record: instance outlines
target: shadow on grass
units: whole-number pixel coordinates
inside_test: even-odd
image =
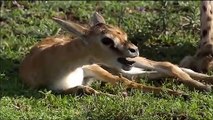
[[[25,87],[21,82],[20,77],[19,79],[18,73],[19,61],[16,59],[7,58],[2,56],[0,56],[0,61],[1,65],[0,70],[0,89],[0,100],[3,97],[19,97],[23,96],[29,98],[33,97],[34,98],[41,98],[45,96],[37,90],[30,90],[30,89]]]
[[[138,46],[140,50],[140,56],[142,56],[152,60],[159,61],[168,61],[174,64],[179,64],[179,63],[185,56],[190,55],[194,55],[194,54],[196,51],[196,47],[194,47],[191,43],[187,42],[186,42],[181,45],[172,45],[161,43],[149,46],[143,45],[145,44],[138,45]]]

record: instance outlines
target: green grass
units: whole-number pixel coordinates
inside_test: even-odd
[[[143,93],[136,90],[132,91],[133,95],[125,98],[121,96],[121,92],[125,89],[121,86],[114,86],[108,85],[101,88],[99,82],[93,84],[94,88],[106,92],[111,92],[119,95],[115,98],[111,98],[104,96],[86,96],[56,95],[47,90],[32,90],[24,86],[20,81],[18,74],[19,63],[32,46],[46,36],[54,35],[58,33],[59,27],[50,18],[54,16],[60,16],[61,18],[73,20],[83,24],[87,23],[90,16],[95,10],[99,11],[105,18],[108,23],[122,27],[129,34],[129,39],[133,42],[137,42],[140,49],[140,55],[153,60],[166,60],[177,64],[187,54],[194,54],[199,38],[199,27],[200,23],[199,18],[199,2],[151,2],[153,1],[141,2],[136,1],[134,2],[99,2],[95,1],[81,2],[59,2],[55,1],[51,2],[32,2],[22,1],[18,3],[22,6],[18,7],[9,1],[1,2],[0,31],[0,116],[0,120],[35,119],[73,119],[80,120],[89,119],[93,120],[108,119],[124,120],[139,119],[188,119],[192,120],[199,119],[205,119],[209,120],[213,118],[213,93],[200,93],[196,91],[190,91],[182,84],[175,84],[166,79],[166,82],[163,83],[163,87],[168,87],[185,91],[191,96],[191,100],[185,100],[180,97],[174,97],[166,95],[158,96],[149,93]],[[145,84],[154,86],[155,82],[142,79],[141,82]],[[137,10],[139,8],[145,8],[145,12]]]

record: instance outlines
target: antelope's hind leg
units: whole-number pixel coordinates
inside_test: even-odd
[[[194,71],[188,68],[181,68],[182,70],[188,74],[194,79],[201,81],[202,81],[209,84],[213,84],[213,75],[209,76],[209,75],[197,72]]]
[[[157,72],[162,73],[166,75],[155,74],[158,76],[161,77],[168,75],[166,76],[170,76],[178,78],[178,80],[187,85],[190,89],[194,90],[195,89],[202,91],[212,92],[211,91],[211,86],[207,85],[204,84],[200,82],[195,80],[188,74],[179,67],[178,66],[173,64],[169,62],[161,62],[149,60],[142,57],[137,57],[133,58],[128,58],[131,60],[136,62],[135,67],[142,68],[148,68],[152,70],[159,71]]]
[[[178,80],[182,82],[188,86],[189,88],[193,90],[194,89],[198,89],[196,90],[202,91],[211,92],[211,86],[207,85],[204,84],[198,81],[197,81],[194,79],[187,73],[177,66],[172,64],[168,62],[156,62],[154,66],[157,70],[164,72],[169,75],[178,78]]]

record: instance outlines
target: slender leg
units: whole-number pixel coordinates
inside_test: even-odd
[[[101,92],[96,90],[91,87],[82,85],[78,86],[71,88],[68,89],[63,91],[64,94],[68,94],[79,95],[83,94],[92,95],[92,94],[97,95],[103,95],[110,96],[114,96],[114,95]]]
[[[147,77],[149,79],[155,79],[168,77],[172,77],[170,74],[166,74],[162,72],[156,71],[146,71],[143,69],[135,67],[131,67],[133,68],[129,71],[123,71],[123,73],[127,78],[131,78],[132,76],[141,77]],[[206,74],[196,72],[190,69],[186,68],[184,68],[180,67],[181,70],[189,75],[192,79],[202,81],[206,83],[213,84],[213,76],[210,76]],[[131,70],[134,69],[135,69],[135,71]]]
[[[180,81],[189,86],[190,89],[196,89],[202,91],[211,91],[211,86],[207,85],[204,84],[200,82],[195,80],[192,78],[185,72],[180,68],[178,66],[174,65],[169,62],[160,62],[152,61],[142,57],[138,57],[134,58],[129,58],[129,60],[132,60],[136,62],[134,65],[135,67],[147,69],[147,68],[153,70],[157,71],[161,73],[163,73],[169,76],[173,76],[179,78]]]
[[[193,78],[197,80],[201,80],[201,81],[211,84],[213,84],[213,76],[211,76],[201,73],[199,73],[187,68],[181,68],[182,70],[188,74]]]
[[[174,91],[170,89],[163,89],[159,87],[154,87],[146,86],[142,84],[137,83],[129,80],[128,79],[121,76],[120,77],[118,76],[113,75],[99,66],[97,65],[89,65],[91,66],[87,66],[83,67],[83,69],[86,75],[90,75],[90,76],[105,82],[108,82],[112,84],[116,84],[120,83],[127,87],[128,88],[133,88],[141,90],[145,92],[152,92],[156,94],[159,94],[164,92],[168,92],[169,94],[177,96],[178,95],[183,95],[184,93],[182,92]]]
[[[81,94],[89,94],[87,95],[95,94],[99,93],[99,92],[92,88],[87,86],[79,85],[81,86],[78,86],[64,90],[63,93],[66,94],[80,95]]]

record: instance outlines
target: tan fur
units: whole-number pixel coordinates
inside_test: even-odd
[[[145,75],[149,78],[155,78],[172,77],[178,78],[178,80],[187,85],[191,89],[196,89],[202,91],[211,91],[211,86],[203,84],[204,83],[202,83],[198,81],[203,81],[207,83],[213,84],[213,76],[209,76],[204,74],[198,73],[195,72],[189,69],[179,67],[169,62],[154,61],[141,57],[137,57],[133,58],[130,58],[128,59],[135,62],[133,66],[137,68],[139,68],[145,71],[145,70],[149,70],[156,71],[155,73],[148,73]],[[134,74],[137,75],[142,75],[140,74]]]
[[[63,36],[56,36],[48,37],[37,44],[32,48],[29,54],[27,54],[20,66],[20,75],[23,82],[27,85],[32,88],[46,87],[55,91],[68,94],[77,93],[80,91],[83,91],[89,94],[107,94],[105,93],[99,92],[88,86],[89,84],[84,80],[91,77],[114,84],[123,83],[125,86],[142,90],[146,92],[153,92],[158,94],[164,91],[164,89],[160,88],[144,86],[144,85],[133,82],[123,77],[115,76],[111,74],[96,64],[104,65],[117,70],[117,71],[121,71],[125,63],[118,62],[118,58],[123,57],[128,57],[132,58],[139,55],[138,48],[127,40],[127,36],[126,33],[117,27],[112,26],[106,24],[102,16],[95,12],[91,20],[92,22],[90,28],[84,28],[84,27],[72,22],[68,22],[57,18],[54,18],[55,21],[65,29],[75,35],[75,37]],[[102,41],[106,36],[112,40],[114,44],[104,45]],[[168,89],[166,91],[171,94],[176,95],[182,95],[182,92],[178,92]]]
[[[213,76],[211,76],[193,71],[193,70],[181,67],[180,67],[169,62],[163,61],[155,61],[147,59],[143,57],[137,57],[133,58],[128,58],[128,60],[133,61],[135,61],[130,71],[122,71],[122,72],[125,77],[136,79],[143,77],[145,77],[149,79],[158,79],[160,78],[171,77],[179,79],[177,80],[185,84],[189,87],[189,89],[193,90],[195,89],[201,91],[205,91],[210,92],[212,89],[210,85],[206,85],[200,82],[201,81],[205,83],[212,84],[213,84]],[[107,67],[103,66],[101,66],[105,69],[116,75],[120,74],[119,73],[117,70]]]
[[[193,56],[187,56],[180,62],[180,66],[190,68],[196,71],[205,73],[209,71],[213,71],[213,1],[201,1],[201,5],[200,9],[201,13],[201,38],[199,42],[199,47],[195,55]]]

